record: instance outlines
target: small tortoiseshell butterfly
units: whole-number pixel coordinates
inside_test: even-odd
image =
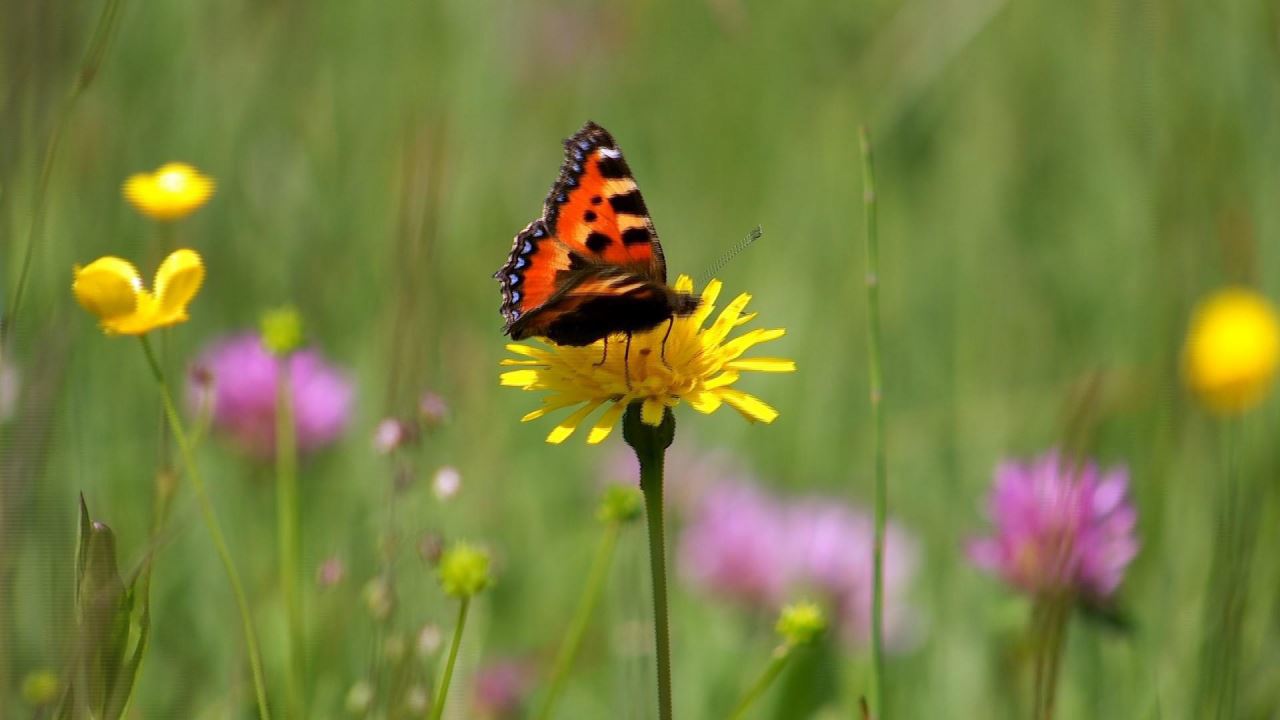
[[[538,335],[561,345],[584,346],[615,333],[630,333],[650,329],[674,316],[694,313],[700,301],[690,294],[678,292],[667,285],[663,251],[637,185],[610,133],[590,121],[565,143],[565,158],[559,176],[545,202],[542,216],[517,233],[506,264],[495,275],[501,284],[506,333],[516,340]]]

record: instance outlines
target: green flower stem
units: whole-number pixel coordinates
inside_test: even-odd
[[[301,604],[299,594],[299,537],[296,432],[288,357],[279,360],[276,406],[277,533],[279,570],[288,628],[286,679],[290,718],[306,718],[306,711],[302,686],[303,670],[303,630]]]
[[[1247,499],[1250,494],[1244,485],[1240,470],[1240,447],[1243,429],[1241,419],[1228,419],[1221,424],[1224,477],[1219,489],[1217,526],[1213,544],[1213,564],[1211,569],[1202,625],[1201,671],[1197,691],[1196,716],[1208,718],[1237,718],[1238,685],[1242,648],[1243,623],[1246,615],[1251,576],[1250,570],[1258,518],[1258,504]]]
[[[665,559],[663,481],[665,452],[674,438],[675,420],[669,409],[665,409],[662,421],[658,427],[649,426],[642,421],[642,403],[634,402],[626,409],[623,421],[624,440],[635,450],[640,466],[640,483],[645,502],[648,533],[654,609],[654,624],[660,720],[672,720],[672,710],[669,629]]]
[[[604,534],[594,556],[584,591],[552,670],[548,691],[537,717],[546,720],[552,716],[552,709],[568,675],[580,646],[583,636],[597,604],[604,585],[621,530],[621,523],[615,520],[606,524]]]
[[[67,124],[81,96],[91,86],[101,67],[103,59],[113,37],[122,4],[122,0],[106,0],[83,59],[71,87],[56,116],[55,125],[45,150],[40,173],[33,199],[33,213],[22,257],[20,273],[7,317],[0,323],[0,345],[8,337],[21,307],[35,248],[42,234],[49,186],[53,168]]]
[[[458,653],[468,613],[471,596],[465,595],[460,598],[459,613],[443,677],[440,686],[437,691],[434,705],[430,716],[430,720],[439,720],[442,716],[445,706],[448,692]]]
[[[887,503],[887,475],[882,398],[881,356],[878,261],[877,208],[872,154],[868,131],[864,125],[859,131],[863,170],[866,235],[866,266],[869,397],[872,417],[872,443],[874,455],[874,528],[871,636],[872,707],[876,718],[884,720],[888,717],[884,687],[883,623],[884,546]]]
[[[1050,720],[1053,716],[1056,700],[1056,692],[1060,663],[1065,643],[1066,630],[1075,599],[1069,594],[1045,595],[1037,599],[1033,608],[1032,633],[1034,645],[1034,669],[1032,715],[1033,720]]]
[[[160,365],[146,335],[141,335],[140,341],[148,363],[161,393],[167,418],[201,508],[203,517],[227,576],[237,604],[254,682],[258,712],[260,720],[269,720],[270,714],[257,637],[253,626],[245,593],[239,576],[229,551],[213,506],[192,453],[179,415],[173,402],[171,394]]]
[[[794,646],[790,643],[784,643],[775,650],[772,658],[765,670],[739,702],[729,716],[730,720],[739,720],[745,717],[748,710],[768,689],[782,671],[789,660]]]

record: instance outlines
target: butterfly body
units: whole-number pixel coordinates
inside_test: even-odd
[[[590,121],[565,143],[565,159],[559,176],[544,204],[543,215],[517,234],[505,265],[495,275],[502,287],[505,332],[516,340],[539,335],[561,345],[584,346],[615,333],[631,333],[649,329],[677,315],[688,315],[698,308],[698,298],[676,291],[666,284],[666,265],[658,237],[631,172],[609,133]]]

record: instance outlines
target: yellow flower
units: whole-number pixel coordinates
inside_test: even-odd
[[[106,334],[141,335],[155,329],[187,321],[187,306],[199,290],[204,277],[204,267],[200,256],[191,249],[179,249],[170,254],[161,264],[156,274],[153,293],[146,289],[136,268],[126,260],[109,256],[98,259],[84,267],[75,266],[72,290],[81,305],[98,318]]]
[[[1246,288],[1229,288],[1218,292],[1199,305],[1193,314],[1184,352],[1184,375],[1188,384],[1211,410],[1224,414],[1241,413],[1262,401],[1271,385],[1280,362],[1280,320],[1271,304],[1260,294]]]
[[[212,179],[201,174],[191,165],[173,162],[163,165],[153,173],[141,173],[131,176],[123,186],[123,195],[141,213],[155,220],[166,221],[181,219],[204,205],[214,192],[215,183]]]
[[[778,411],[759,399],[733,387],[742,372],[794,372],[794,361],[775,358],[741,358],[748,349],[783,336],[785,329],[754,329],[726,342],[729,332],[756,317],[742,312],[751,298],[746,292],[736,297],[707,329],[702,327],[714,309],[722,284],[713,279],[703,291],[697,312],[630,337],[629,361],[624,363],[628,336],[619,334],[585,347],[507,345],[507,349],[525,359],[503,359],[502,365],[526,367],[501,373],[501,385],[533,391],[549,391],[541,407],[525,415],[521,421],[530,421],[558,409],[582,405],[553,429],[546,441],[555,444],[565,441],[595,409],[611,403],[591,428],[586,442],[594,444],[606,439],[629,404],[642,401],[642,422],[658,427],[666,410],[683,400],[706,415],[727,404],[750,421],[773,422]],[[692,279],[681,275],[673,286],[680,292],[693,292]]]

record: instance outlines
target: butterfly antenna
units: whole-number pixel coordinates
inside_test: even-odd
[[[717,275],[727,264],[756,241],[762,237],[763,233],[762,227],[758,225],[747,234],[741,241],[726,251],[708,270],[704,272],[698,285],[704,285]]]

